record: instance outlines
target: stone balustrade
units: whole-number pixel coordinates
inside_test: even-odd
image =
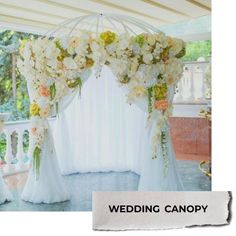
[[[186,62],[184,66],[184,70],[182,79],[180,81],[177,86],[176,93],[174,99],[174,103],[177,104],[206,104],[207,102],[207,89],[206,84],[204,81],[206,71],[209,64],[209,62],[203,61],[201,62]]]
[[[29,147],[27,152],[24,151],[23,140],[24,135],[28,136],[29,123],[28,119],[27,121],[22,121],[8,122],[6,123],[2,133],[1,136],[2,139],[5,139],[6,145],[5,153],[4,155],[4,159],[5,165],[3,165],[3,170],[2,170],[4,175],[9,175],[17,172],[21,172],[27,170],[29,166],[29,161],[23,160],[25,159],[30,156],[31,156],[31,151]]]

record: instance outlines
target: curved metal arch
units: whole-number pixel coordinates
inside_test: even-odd
[[[119,32],[116,33],[121,33],[118,31],[121,31],[128,32],[131,34],[137,35],[136,31],[130,26],[134,26],[138,29],[144,32],[151,33],[155,33],[162,32],[150,24],[147,23],[143,21],[133,17],[123,15],[111,14],[104,14],[100,13],[102,14],[94,14],[86,15],[67,20],[63,22],[62,23],[46,32],[44,36],[51,37],[55,37],[55,35],[59,34],[63,34],[63,32],[59,32],[65,28],[69,30],[69,33],[64,33],[63,37],[64,36],[68,36],[69,37],[74,31],[79,29],[80,30],[79,26],[81,26],[90,23],[96,27],[95,33],[97,34],[100,32],[105,30],[104,24],[106,20],[108,24],[110,24],[114,29],[115,30]],[[118,26],[114,28],[116,22],[121,28],[118,30]]]

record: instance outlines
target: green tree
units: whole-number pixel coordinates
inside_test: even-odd
[[[16,60],[18,48],[21,40],[27,39],[31,39],[37,36],[31,34],[6,30],[0,32],[0,112],[11,112],[10,120],[14,120],[27,119],[29,116],[29,100],[25,78],[21,75],[15,66],[13,66],[14,60]],[[15,73],[16,86],[16,90],[15,99],[13,95],[14,87],[13,89],[12,73]]]
[[[211,40],[203,40],[205,41],[188,42],[186,46],[186,54],[183,58],[184,61],[196,61],[199,57],[203,57],[207,59],[207,58],[211,57]]]

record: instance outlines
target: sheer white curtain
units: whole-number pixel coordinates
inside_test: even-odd
[[[164,174],[164,164],[160,145],[156,148],[159,155],[157,159],[152,159],[151,149],[152,143],[152,138],[155,127],[155,121],[146,128],[147,116],[145,112],[147,109],[147,103],[141,101],[134,105],[129,105],[126,101],[126,90],[121,88],[109,68],[105,66],[102,71],[101,77],[97,78],[93,75],[83,84],[81,97],[77,94],[67,108],[61,112],[59,114],[54,125],[54,139],[58,161],[62,174],[70,174],[78,172],[115,171],[125,171],[130,170],[140,174],[139,190],[144,191],[177,191],[184,190],[177,170],[175,157],[169,133],[168,137],[168,157],[169,161],[167,174]],[[170,102],[173,100],[174,90],[170,88],[169,98]]]
[[[167,175],[164,175],[164,165],[160,145],[156,148],[161,157],[153,160],[151,156],[152,134],[156,123],[150,125],[146,129],[146,123],[147,115],[145,111],[147,107],[146,103],[142,101],[136,105],[130,105],[126,103],[125,89],[120,88],[110,69],[104,66],[100,78],[95,78],[94,75],[84,74],[82,80],[87,82],[83,84],[81,98],[77,89],[63,99],[59,105],[59,114],[53,128],[54,141],[52,135],[51,128],[48,129],[48,133],[43,145],[42,150],[40,170],[40,178],[36,180],[34,171],[31,169],[29,176],[22,195],[22,199],[28,201],[36,203],[50,203],[68,200],[70,195],[60,174],[70,174],[78,172],[113,171],[124,171],[131,170],[141,175],[140,176],[139,190],[166,191],[178,191],[183,189],[176,167],[175,158],[170,138],[168,138],[168,156],[169,162]],[[173,91],[171,91],[169,98],[171,102],[173,96]],[[44,120],[45,124],[48,125],[48,121]]]
[[[42,146],[41,158],[40,163],[40,170],[38,180],[36,177],[34,168],[31,166],[28,178],[24,188],[21,196],[22,200],[27,201],[34,203],[50,203],[61,202],[66,201],[70,199],[70,194],[67,188],[61,175],[56,156],[55,151],[52,134],[50,126],[44,142]]]
[[[102,71],[101,77],[97,78],[93,75],[83,85],[81,95],[76,95],[70,105],[64,111],[60,112],[54,125],[54,139],[59,165],[63,174],[69,174],[79,172],[102,171],[122,171],[131,170],[140,173],[140,162],[142,158],[149,158],[146,154],[151,147],[148,145],[141,145],[149,139],[146,127],[146,123],[147,115],[135,105],[129,105],[126,101],[125,91],[120,87],[110,69],[105,66]]]
[[[1,169],[0,172],[0,204],[4,203],[8,201],[11,201],[13,199],[12,195],[8,189],[6,185],[2,176]]]

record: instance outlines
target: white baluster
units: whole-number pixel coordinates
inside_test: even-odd
[[[200,98],[203,103],[205,100],[205,94],[206,96],[205,91],[205,83],[204,79],[205,69],[205,65],[204,64],[200,66],[201,72],[201,97]]]
[[[193,66],[189,67],[190,69],[190,76],[189,80],[190,86],[190,96],[188,97],[188,101],[190,102],[194,102],[195,100],[195,95],[194,80],[194,71],[195,67]]]
[[[185,104],[191,104],[206,103],[206,87],[204,79],[205,71],[209,63],[208,62],[204,62],[200,61],[202,62],[187,62],[184,66],[184,68],[183,75],[177,86],[177,91],[174,97],[174,103]]]
[[[203,99],[206,103],[207,99],[207,88],[208,90],[207,85],[205,80],[205,76],[207,69],[207,68],[209,64],[209,63],[202,65],[203,76],[202,79],[203,80],[202,83],[203,81],[202,88],[202,92],[204,97],[203,98]]]
[[[30,125],[29,121],[18,121],[14,122],[6,123],[4,130],[3,130],[6,136],[6,152],[5,157],[4,157],[7,164],[4,166],[3,171],[3,175],[6,175],[13,174],[28,170],[29,166],[30,163],[23,163],[23,160],[26,155],[31,159],[33,150],[31,138],[29,136],[29,148],[27,154],[24,151],[23,146],[23,142],[24,132],[29,129]],[[15,132],[13,131],[17,132],[18,137],[17,140],[17,149],[16,158],[18,161],[16,166],[16,164],[12,164],[15,157],[14,156],[12,150],[12,144],[11,135]]]
[[[18,164],[19,168],[23,166],[24,162],[23,163],[24,157],[25,153],[24,155],[23,144],[23,135],[24,131],[23,129],[19,129],[17,130],[18,136],[17,150],[17,154],[16,157],[18,161]]]
[[[6,162],[6,166],[4,168],[4,172],[9,173],[13,171],[14,169],[14,164],[13,166],[12,162],[14,158],[12,151],[12,146],[11,137],[12,131],[5,129],[4,132],[6,136],[6,153],[4,158]]]
[[[178,95],[177,100],[178,102],[182,102],[183,100],[183,80],[180,80],[178,84]]]
[[[177,91],[174,97],[174,102],[182,102],[183,100],[183,81],[185,78],[186,70],[187,70],[189,69],[185,66],[184,65],[184,70],[182,78],[180,79],[177,85]]]

